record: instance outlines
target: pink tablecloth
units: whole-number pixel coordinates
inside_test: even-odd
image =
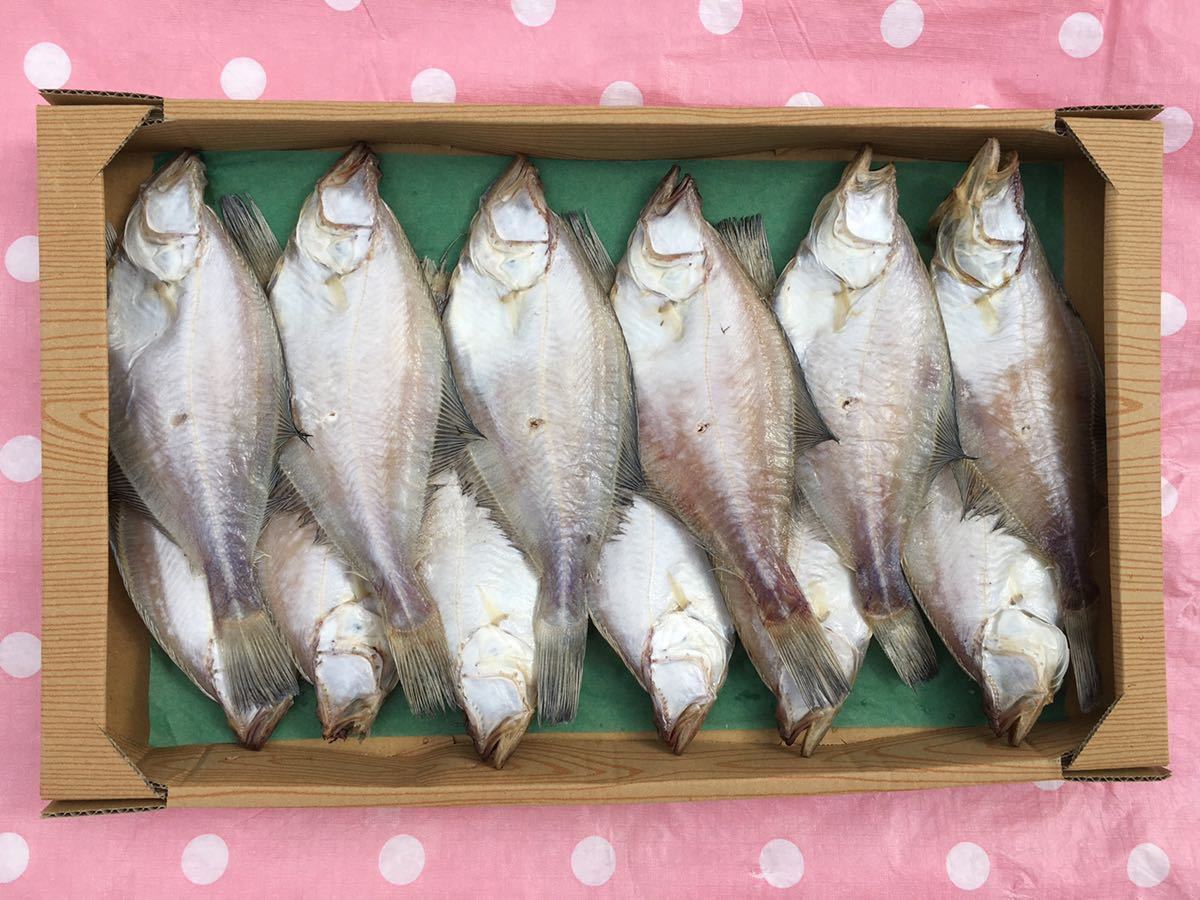
[[[403,889],[422,894],[742,895],[790,887],[820,896],[940,896],[971,889],[993,896],[1193,896],[1200,892],[1200,696],[1200,628],[1189,554],[1200,538],[1197,420],[1200,331],[1188,313],[1200,308],[1194,241],[1200,242],[1200,137],[1192,138],[1192,117],[1200,114],[1199,14],[1186,0],[1009,0],[1005,2],[762,0],[493,0],[400,3],[381,0],[263,0],[259,2],[151,0],[5,2],[0,7],[0,141],[4,161],[0,192],[0,470],[0,895],[371,895]],[[1173,778],[1166,783],[1104,785],[1047,783],[894,795],[623,807],[439,810],[178,811],[61,821],[38,820],[39,515],[38,288],[34,116],[38,87],[130,89],[174,96],[574,103],[916,105],[1049,107],[1085,103],[1163,102],[1166,160],[1163,284],[1163,502]]]

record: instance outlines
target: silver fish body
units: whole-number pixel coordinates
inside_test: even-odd
[[[206,577],[194,568],[181,549],[152,520],[134,506],[119,502],[112,504],[110,516],[110,538],[114,556],[128,592],[147,629],[171,659],[204,694],[221,705],[238,740],[253,750],[262,746],[293,702],[289,694],[272,703],[247,707],[235,702],[228,664],[218,637]]]
[[[854,574],[845,564],[810,509],[798,509],[792,521],[788,550],[789,563],[810,602],[848,683],[853,684],[865,658],[871,637],[870,625],[860,612]],[[753,603],[740,581],[721,573],[721,585],[729,608],[752,663],[777,700],[776,717],[781,738],[790,746],[799,741],[802,754],[810,757],[829,730],[841,706],[814,707],[801,691],[754,613]]]
[[[961,667],[981,686],[986,713],[996,733],[1015,745],[1020,743],[1060,687],[1068,665],[1068,642],[1061,629],[1059,588],[1052,564],[1023,540],[998,525],[996,514],[963,516],[961,493],[950,470],[944,470],[936,479],[914,523],[905,548],[905,562],[914,591],[929,619]]]
[[[630,352],[635,380],[640,458],[653,493],[699,538],[719,567],[729,569],[745,582],[761,619],[808,699],[815,705],[835,705],[849,688],[786,558],[798,441],[796,424],[802,389],[790,349],[757,284],[725,239],[704,219],[696,184],[673,168],[645,205],[617,274],[612,300]]]
[[[548,208],[536,169],[521,156],[489,188],[472,223],[467,244],[452,278],[444,321],[455,377],[469,415],[487,440],[474,457],[504,489],[499,499],[515,537],[539,572],[541,591],[535,620],[539,718],[550,723],[571,720],[577,705],[587,626],[586,596],[602,544],[614,526],[617,472],[622,450],[632,440],[631,395],[626,350],[606,294],[607,286],[565,221]]]
[[[336,162],[307,199],[269,290],[288,367],[291,411],[297,431],[281,447],[278,464],[322,528],[353,570],[367,579],[380,602],[403,690],[412,709],[422,715],[454,701],[450,671],[437,610],[415,571],[414,555],[434,453],[436,432],[449,377],[445,346],[438,314],[419,260],[392,212],[379,195],[379,160],[360,144]]]
[[[652,699],[658,732],[675,753],[682,753],[703,723],[725,679],[734,639],[734,628],[707,556],[691,534],[672,516],[642,496],[635,496],[623,514],[619,532],[606,543],[601,554],[598,582],[589,597],[589,611],[594,623]]]
[[[534,636],[534,612],[538,594],[538,577],[531,565],[492,518],[492,514],[465,490],[456,472],[451,469],[434,477],[434,487],[420,537],[417,568],[441,612],[460,705],[464,711],[468,729],[480,757],[499,769],[517,746],[532,719],[536,703]]]
[[[108,318],[111,452],[139,497],[206,582],[220,655],[227,668],[234,703],[244,712],[276,705],[296,691],[295,675],[283,643],[267,618],[254,576],[253,557],[265,514],[279,420],[279,399],[284,376],[277,336],[263,292],[212,210],[204,204],[205,172],[198,157],[185,152],[144,183],[126,221],[122,244],[110,266]]]
[[[1104,469],[1103,377],[1097,357],[1079,318],[1055,279],[1025,206],[1016,153],[1001,155],[999,143],[990,139],[979,152],[956,189],[938,212],[937,250],[933,263],[934,286],[947,330],[954,367],[958,419],[964,449],[972,458],[967,499],[1004,509],[1003,525],[1031,542],[1054,564],[1060,580],[1064,627],[1068,635],[1080,706],[1089,711],[1101,701],[1093,618],[1098,591],[1090,573],[1096,509],[1102,504]]]
[[[853,570],[863,612],[899,674],[910,685],[933,676],[937,666],[932,644],[918,613],[900,563],[904,536],[923,497],[936,456],[939,416],[949,415],[951,370],[945,335],[925,266],[898,211],[894,166],[870,170],[871,154],[867,147],[849,164],[837,188],[825,197],[814,216],[810,231],[779,280],[773,301],[775,309],[797,355],[818,410],[838,439],[813,448],[797,461],[797,482]]]
[[[326,740],[367,735],[384,699],[396,683],[396,672],[383,621],[367,583],[351,572],[336,550],[322,538],[310,517],[291,511],[281,511],[270,516],[259,542],[257,568],[263,594],[274,619],[288,643],[299,671],[315,687],[318,713]]]

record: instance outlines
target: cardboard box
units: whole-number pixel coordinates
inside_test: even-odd
[[[41,792],[50,815],[186,806],[413,805],[651,801],[918,788],[1006,781],[1160,779],[1168,775],[1162,597],[1159,456],[1159,293],[1162,137],[1155,107],[1075,108],[1057,110],[697,109],[486,107],[358,103],[281,103],[167,100],[145,95],[58,91],[38,111],[42,321],[44,552]],[[334,148],[361,139],[395,152],[430,146],[472,152],[578,158],[666,158],[731,156],[844,158],[868,140],[880,157],[967,161],[989,135],[1028,159],[1064,161],[1065,282],[1102,354],[1106,371],[1109,551],[1096,559],[1112,603],[1105,603],[1101,658],[1108,709],[1102,714],[1039,724],[1024,745],[1011,749],[985,728],[837,730],[811,760],[784,749],[774,731],[704,732],[681,758],[672,756],[652,734],[530,734],[502,772],[480,764],[466,736],[373,738],[363,743],[273,742],[257,754],[232,745],[151,748],[147,741],[148,638],[109,559],[107,540],[107,401],[104,221],[122,221],[157,152],[181,149]]]

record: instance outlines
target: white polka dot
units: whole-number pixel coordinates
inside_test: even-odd
[[[410,884],[420,876],[425,865],[425,852],[422,843],[414,836],[402,834],[392,837],[384,844],[379,853],[378,868],[383,878],[391,884],[400,885]]]
[[[911,46],[922,35],[924,24],[924,13],[920,5],[914,0],[896,0],[886,8],[881,19],[880,28],[881,34],[886,43],[894,48],[901,49]]]
[[[986,104],[979,103],[977,104],[973,104],[971,108],[974,109],[990,109],[991,107]]]
[[[990,861],[986,852],[977,844],[970,842],[960,842],[953,847],[946,856],[946,870],[951,882],[961,889],[970,891],[978,889],[987,881],[990,873]]]
[[[232,100],[251,100],[259,98],[265,90],[267,79],[266,72],[260,63],[250,57],[237,57],[227,62],[220,75],[220,81],[223,92]]]
[[[600,105],[609,106],[641,106],[645,102],[641,90],[633,83],[626,81],[615,81],[604,88],[600,98]]]
[[[771,840],[764,845],[759,855],[759,865],[763,878],[774,888],[790,888],[800,881],[804,873],[804,858],[799,848],[792,841],[777,838]]]
[[[700,0],[699,7],[699,16],[702,24],[706,30],[717,35],[725,35],[734,30],[740,22],[743,12],[743,5],[742,0]]]
[[[1176,508],[1178,501],[1178,489],[1164,477],[1161,477],[1161,514],[1163,518],[1168,517]]]
[[[1187,308],[1179,298],[1171,293],[1164,291],[1161,294],[1161,321],[1160,330],[1162,336],[1169,336],[1178,332],[1186,323],[1188,315]]]
[[[616,858],[614,849],[609,841],[597,835],[592,835],[578,842],[571,854],[571,868],[578,881],[587,886],[599,886],[605,884],[614,874],[616,866]]]
[[[50,42],[41,42],[30,47],[24,58],[24,72],[28,80],[38,89],[54,89],[62,87],[70,77],[72,67],[70,59],[61,46]]]
[[[419,102],[454,102],[456,98],[456,85],[450,74],[439,68],[427,68],[417,73],[411,83],[411,95],[413,100]]]
[[[820,97],[814,93],[808,92],[799,92],[792,95],[786,102],[786,106],[797,107],[820,107],[824,105]]]
[[[361,4],[361,0],[325,0],[326,4],[331,8],[337,11],[349,11],[355,9]]]
[[[1163,883],[1170,871],[1170,862],[1166,853],[1154,843],[1141,843],[1130,852],[1127,863],[1127,876],[1134,885],[1144,888],[1151,888]]]
[[[29,435],[19,435],[8,440],[0,449],[0,473],[12,482],[23,483],[31,481],[41,475],[41,442],[37,437]]]
[[[556,8],[556,0],[511,0],[512,10],[518,21],[527,26],[536,27],[546,24],[552,17]]]
[[[1035,787],[1042,791],[1049,792],[1059,791],[1065,784],[1065,780],[1044,780],[1034,782]]]
[[[16,239],[10,244],[5,253],[5,266],[9,274],[19,281],[30,283],[38,281],[39,277],[39,238],[35,235],[26,235]]]
[[[1163,125],[1163,133],[1164,153],[1172,153],[1182,148],[1191,139],[1194,128],[1194,123],[1192,117],[1188,111],[1180,107],[1174,106],[1168,106],[1154,118]]]
[[[28,843],[21,835],[11,832],[0,833],[0,884],[11,883],[20,877],[25,871],[28,865],[30,854]]]
[[[1058,39],[1061,49],[1070,56],[1081,59],[1091,56],[1099,49],[1103,40],[1103,27],[1098,18],[1090,13],[1076,12],[1066,18],[1060,28]]]
[[[0,670],[15,678],[27,678],[37,673],[41,666],[41,643],[38,637],[26,632],[12,632],[0,640]]]
[[[192,839],[184,848],[181,858],[181,868],[186,878],[191,882],[198,885],[207,885],[216,882],[225,873],[229,860],[228,847],[222,838],[214,834],[202,834]]]

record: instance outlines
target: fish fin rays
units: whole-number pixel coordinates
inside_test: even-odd
[[[929,464],[929,483],[931,484],[945,466],[968,458],[962,446],[955,400],[954,378],[951,373],[944,388],[935,426],[933,451]]]
[[[819,411],[808,387],[803,370],[793,354],[794,368],[796,375],[796,387],[793,412],[793,432],[797,456],[824,442],[837,439]]]
[[[764,628],[797,686],[806,703],[813,707],[831,707],[839,705],[849,693],[850,685],[816,617],[809,611],[801,612],[797,611],[782,621],[763,621]]]
[[[226,228],[260,285],[268,291],[283,254],[282,249],[261,210],[249,195],[225,195],[220,198],[220,205]]]
[[[1067,636],[1069,656],[1081,712],[1088,713],[1097,708],[1102,700],[1102,685],[1096,651],[1094,604],[1077,608],[1068,608],[1063,611],[1063,630]]]
[[[586,211],[574,211],[565,214],[562,218],[582,253],[590,270],[603,290],[607,292],[612,288],[616,273],[616,266],[595,229]]]
[[[768,240],[761,215],[729,218],[716,223],[716,230],[749,277],[760,297],[766,301],[772,293],[775,285],[775,272]]]
[[[437,609],[433,607],[432,612],[421,623],[409,628],[399,628],[390,622],[387,627],[387,636],[394,659],[400,686],[413,713],[419,716],[431,716],[444,709],[458,706],[453,687],[452,668],[443,624]]]
[[[218,618],[215,637],[219,656],[227,671],[231,692],[231,704],[235,710],[248,712],[263,707],[275,707],[297,694],[298,689],[292,657],[275,625],[264,608],[259,607],[242,616]]]
[[[432,454],[431,474],[437,474],[454,465],[470,442],[479,440],[482,436],[471,419],[456,385],[450,367],[447,362],[441,382],[441,404],[435,430]]]
[[[981,471],[975,460],[965,457],[954,463],[952,469],[962,500],[964,517],[994,518],[993,530],[1007,532],[1035,548],[1038,544],[1030,530],[1019,518]]]
[[[586,646],[588,618],[585,614],[576,622],[562,624],[536,619],[534,624],[535,646],[535,673],[538,696],[538,718],[542,724],[558,724],[571,721],[577,712]],[[543,587],[549,582],[543,578]]]
[[[934,677],[938,671],[937,656],[930,636],[915,605],[910,604],[896,613],[882,617],[869,619],[874,636],[897,673],[909,687],[913,687]]]

